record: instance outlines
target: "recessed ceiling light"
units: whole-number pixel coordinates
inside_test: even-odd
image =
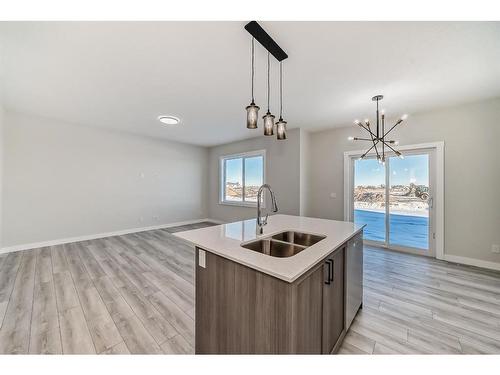
[[[180,121],[180,119],[176,117],[172,116],[159,116],[158,119],[161,122],[165,124],[171,125],[175,125],[179,123]]]

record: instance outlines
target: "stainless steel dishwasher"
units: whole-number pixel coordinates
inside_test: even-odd
[[[358,310],[362,307],[363,297],[363,232],[361,232],[349,240],[347,245],[346,260],[346,311],[345,315],[346,323],[346,330],[349,328]]]

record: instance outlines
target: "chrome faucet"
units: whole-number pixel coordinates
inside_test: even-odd
[[[263,226],[267,225],[267,220],[269,215],[267,213],[264,219],[261,216],[261,196],[264,190],[264,189],[268,189],[271,196],[272,206],[272,211],[277,213],[278,209],[275,196],[275,195],[271,188],[269,184],[264,184],[258,189],[257,200],[257,214],[256,231],[256,235],[263,234]]]

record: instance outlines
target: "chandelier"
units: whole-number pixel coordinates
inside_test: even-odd
[[[267,51],[267,112],[263,117],[264,133],[265,137],[274,135],[274,129],[276,128],[278,141],[286,139],[286,127],[287,123],[283,118],[283,76],[282,61],[289,57],[274,40],[264,30],[256,21],[250,21],[244,28],[252,35],[251,54],[251,103],[245,108],[247,112],[247,129],[258,129],[258,114],[260,107],[255,104],[254,91],[255,61],[255,53],[254,40],[257,40]],[[270,106],[270,98],[271,94],[270,89],[270,58],[271,54],[279,62],[280,72],[280,91],[279,95],[280,103],[280,116],[278,122],[275,124],[275,116],[271,113]]]
[[[403,159],[404,157],[402,153],[391,146],[394,145],[398,145],[398,142],[394,140],[389,140],[386,138],[392,130],[406,120],[408,116],[405,114],[399,118],[395,124],[386,132],[385,129],[385,111],[383,110],[379,112],[379,101],[383,99],[383,95],[377,95],[372,98],[372,101],[376,101],[376,129],[372,130],[370,120],[365,118],[364,123],[356,119],[354,123],[365,130],[369,134],[369,138],[348,137],[348,140],[353,141],[366,141],[371,142],[371,146],[365,153],[361,155],[360,160],[365,158],[370,151],[375,150],[378,162],[385,165],[386,157],[386,148],[392,151],[399,157]]]

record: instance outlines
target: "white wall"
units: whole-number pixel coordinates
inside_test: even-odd
[[[306,131],[301,129],[300,134],[300,216],[309,216],[311,211],[311,190],[310,192],[311,183],[311,134]]]
[[[220,156],[264,149],[266,150],[266,182],[270,184],[276,194],[279,212],[288,214],[299,215],[300,211],[300,137],[301,133],[300,129],[288,130],[286,141],[279,141],[275,137],[264,137],[259,129],[259,137],[213,147],[209,151],[208,208],[209,217],[227,222],[256,217],[256,208],[241,207],[219,204],[219,160]]]
[[[500,254],[492,254],[491,244],[500,244],[500,122],[500,98],[496,99],[418,114],[411,115],[407,124],[394,131],[394,136],[403,145],[439,141],[445,141],[445,254],[494,262],[500,262]],[[362,136],[361,131],[352,124],[345,128],[311,133],[311,206],[308,215],[343,220],[343,152],[349,150],[360,150],[364,144],[346,141],[348,136]],[[328,196],[332,192],[337,193],[337,198],[333,199]]]
[[[3,213],[2,199],[3,191],[3,165],[4,143],[4,136],[3,138],[4,130],[4,110],[2,105],[0,101],[0,249],[1,249],[3,241],[2,221]]]
[[[89,127],[77,126],[41,118],[6,112],[5,117],[4,189],[3,198],[3,247],[69,238],[164,224],[206,217],[206,178],[208,149],[204,148]]]

